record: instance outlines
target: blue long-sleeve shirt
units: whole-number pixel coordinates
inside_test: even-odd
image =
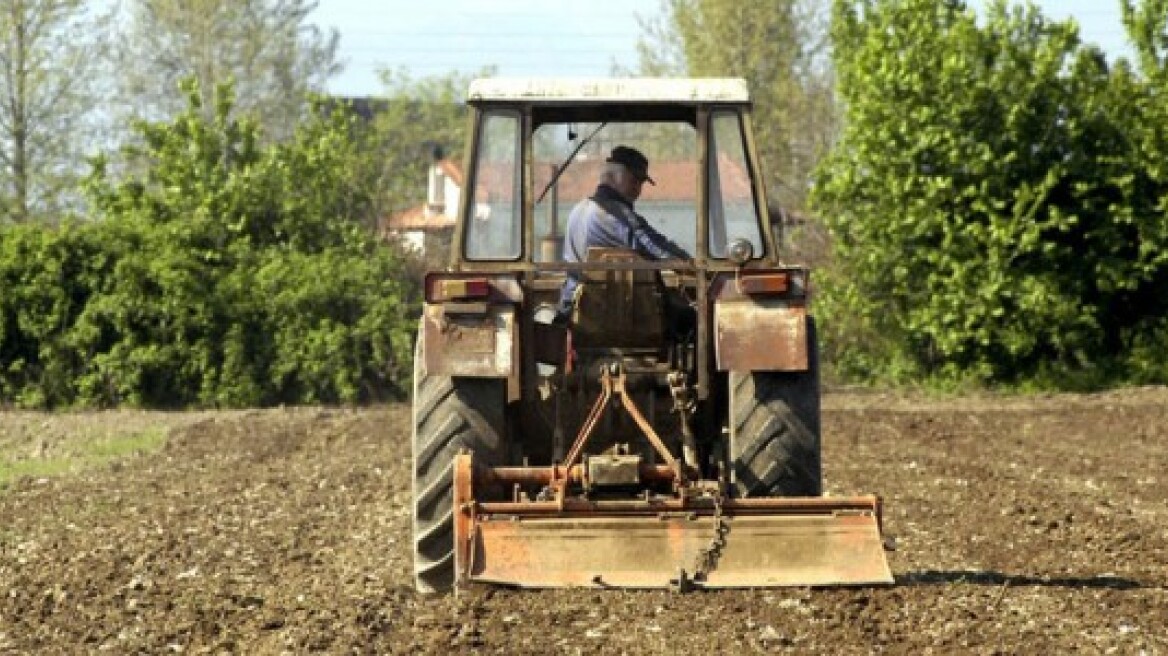
[[[575,206],[569,216],[564,245],[564,260],[570,262],[585,262],[590,247],[615,247],[632,249],[647,259],[687,259],[691,256],[682,248],[652,227],[635,212],[631,203],[610,186],[601,183],[592,197],[583,200]],[[568,272],[561,296],[561,309],[566,310],[570,308],[579,279],[579,272]]]

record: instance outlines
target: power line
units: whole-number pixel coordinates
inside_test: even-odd
[[[458,30],[418,30],[398,31],[347,29],[341,34],[354,34],[373,37],[426,38],[464,38],[468,37],[483,38],[494,38],[507,39],[545,36],[556,38],[569,37],[575,40],[625,39],[630,37],[631,32],[609,32],[605,33],[593,32],[586,34],[581,34],[569,31],[561,32],[542,30],[500,32],[491,30],[478,31]]]
[[[340,54],[345,55],[354,55],[362,57],[381,56],[391,57],[398,56],[435,56],[473,54],[477,57],[497,55],[570,55],[593,56],[599,54],[607,54],[593,49],[571,49],[526,48],[520,47],[506,48],[442,47],[433,48],[412,48],[343,50]],[[616,54],[624,51],[613,49],[611,53]]]

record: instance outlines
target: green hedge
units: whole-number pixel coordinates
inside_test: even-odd
[[[345,112],[316,112],[288,143],[263,145],[258,125],[232,117],[230,90],[221,90],[216,108],[203,108],[189,88],[190,109],[172,123],[138,125],[141,145],[118,156],[119,167],[131,173],[113,176],[110,163],[99,159],[87,184],[93,219],[60,227],[9,226],[0,233],[0,402],[29,407],[134,405],[156,407],[272,405],[282,403],[347,403],[405,396],[419,291],[401,253],[374,241],[363,226],[374,189],[360,183],[361,125]]]
[[[1045,20],[1035,7],[989,2],[980,19],[965,3],[928,0],[837,0],[834,5],[833,40],[839,94],[846,108],[845,129],[819,170],[815,199],[834,235],[835,257],[821,296],[828,357],[845,377],[1067,388],[1168,381],[1161,345],[1168,344],[1168,179],[1163,162],[1168,161],[1163,58],[1148,57],[1151,68],[1137,73],[1125,62],[1111,67],[1098,49],[1081,43],[1074,23]],[[1164,34],[1168,2],[1147,2],[1135,35]],[[1159,46],[1137,43],[1137,53]]]

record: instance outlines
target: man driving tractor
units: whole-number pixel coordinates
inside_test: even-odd
[[[657,184],[648,174],[648,160],[639,150],[623,145],[613,148],[602,169],[598,185],[593,195],[580,201],[569,215],[563,250],[565,260],[569,262],[582,262],[586,260],[589,248],[598,247],[628,248],[647,259],[690,259],[690,255],[684,249],[652,227],[634,208],[634,203],[640,196],[644,183]],[[565,321],[571,314],[579,285],[579,272],[569,272],[562,289],[559,307],[559,317]],[[683,312],[673,320],[678,331],[683,333],[693,326],[692,312]]]

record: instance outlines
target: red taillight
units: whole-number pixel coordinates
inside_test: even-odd
[[[426,291],[426,301],[431,302],[457,301],[486,299],[490,296],[491,288],[490,281],[486,278],[475,277],[477,278],[434,278],[427,280]]]
[[[738,286],[741,293],[750,295],[757,294],[779,294],[787,292],[789,287],[788,275],[784,272],[775,272],[759,274],[744,274],[739,278]]]
[[[442,281],[442,294],[444,298],[451,299],[471,299],[486,298],[489,294],[489,284],[487,279],[478,278],[474,279],[460,280],[446,280]]]
[[[740,270],[735,281],[739,293],[747,295],[779,295],[791,298],[804,298],[807,294],[807,283],[808,277],[806,269],[791,269],[781,270]]]

